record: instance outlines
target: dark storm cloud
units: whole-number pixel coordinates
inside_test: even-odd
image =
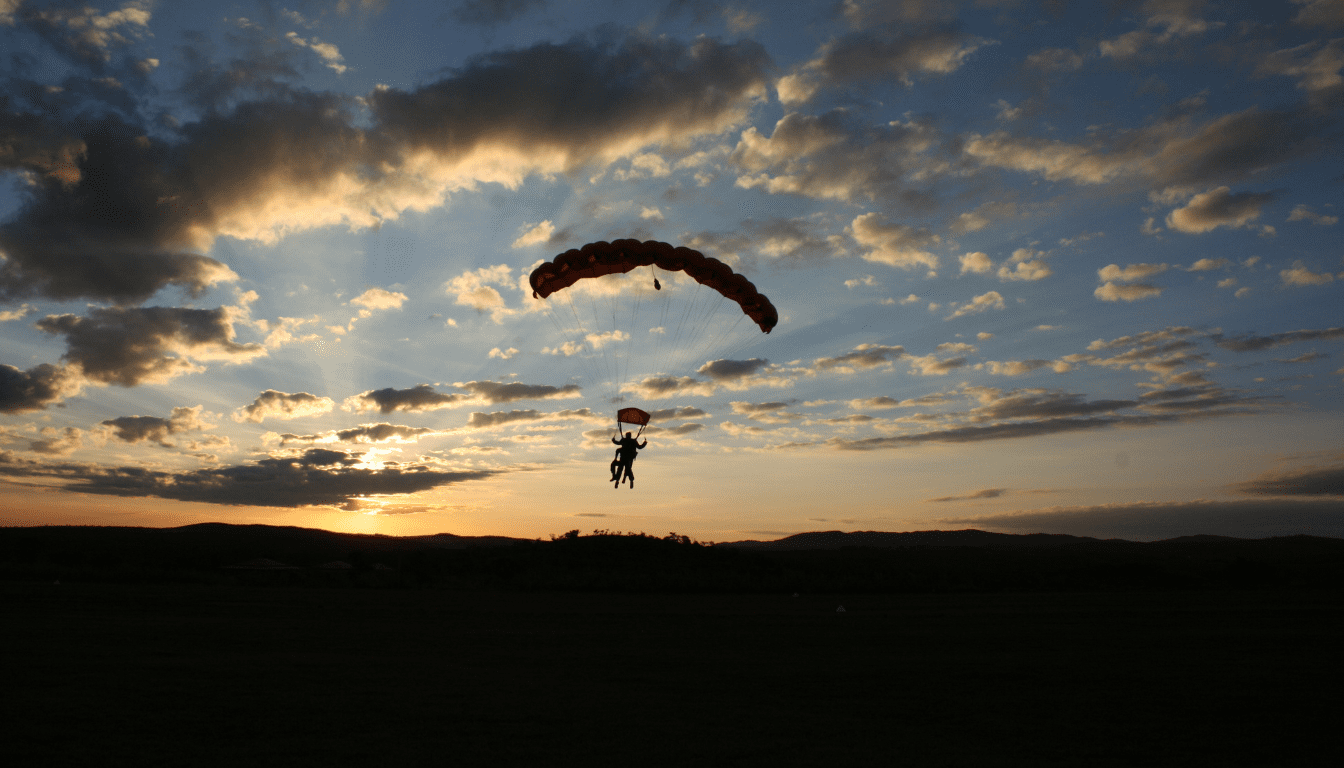
[[[478,398],[490,404],[508,403],[520,400],[559,399],[578,397],[581,393],[581,387],[572,383],[559,387],[544,385],[532,385],[515,382],[509,383],[502,383],[490,381],[473,381],[471,382],[454,384],[455,387],[469,391]]]
[[[1314,467],[1303,469],[1266,473],[1257,478],[1230,486],[1238,492],[1257,495],[1322,496],[1344,496],[1344,466],[1335,466],[1322,468]]]
[[[93,308],[85,319],[71,314],[48,316],[37,322],[37,327],[49,333],[65,337],[67,348],[63,358],[79,368],[85,378],[95,382],[130,387],[145,382],[160,382],[198,369],[190,359],[244,361],[266,354],[261,344],[240,344],[234,341],[233,319],[229,309],[224,307],[208,310],[170,307],[122,308]]]
[[[1318,330],[1301,330],[1261,336],[1250,334],[1229,338],[1220,333],[1209,336],[1221,348],[1237,352],[1257,351],[1304,341],[1330,340],[1344,338],[1344,328],[1337,327]]]
[[[39,295],[57,299],[87,298],[118,303],[141,302],[168,285],[177,286],[195,294],[218,282],[234,279],[233,273],[219,261],[192,252],[198,228],[210,224],[205,202],[178,179],[165,174],[165,155],[171,153],[164,143],[148,138],[143,130],[111,116],[90,125],[78,127],[82,150],[71,164],[34,178],[18,216],[0,226],[0,251],[8,257],[0,266],[0,298],[13,299]]]
[[[539,9],[545,6],[547,0],[464,0],[453,7],[449,14],[456,20],[463,23],[485,26],[494,26],[507,23],[535,8]]]
[[[440,470],[424,464],[385,465],[380,469],[360,467],[360,454],[311,448],[298,457],[263,459],[250,464],[173,473],[133,467],[112,468],[80,463],[51,464],[17,458],[12,454],[0,452],[0,475],[15,477],[46,477],[65,481],[64,491],[131,497],[152,497],[230,505],[292,507],[323,505],[351,509],[358,508],[360,497],[408,494],[466,481],[485,479],[497,472],[481,470]]]
[[[722,359],[708,362],[700,367],[696,372],[717,382],[737,380],[757,373],[769,365],[769,361],[765,359],[753,358],[746,360],[734,360]]]
[[[1337,500],[1276,499],[1272,500],[1199,500],[1184,502],[1146,502],[1093,506],[1061,507],[974,517],[945,518],[935,521],[940,525],[971,526],[977,528],[1018,533],[1055,533],[1102,538],[1122,538],[1132,540],[1150,540],[1202,534],[1254,538],[1307,534],[1344,538],[1344,504]]]
[[[16,413],[43,409],[80,391],[79,378],[64,367],[42,364],[24,371],[12,366],[0,364],[0,413]]]
[[[271,61],[215,68],[201,45],[191,47],[186,95],[197,96],[200,118],[174,127],[171,141],[127,118],[69,110],[61,123],[39,108],[9,99],[0,104],[0,136],[4,137],[3,165],[33,171],[23,208],[0,228],[0,299],[39,295],[60,299],[86,298],[120,304],[140,303],[168,285],[194,293],[237,276],[222,263],[203,255],[221,235],[272,242],[286,232],[332,225],[371,226],[412,206],[425,206],[455,187],[541,170],[555,172],[610,162],[638,147],[718,132],[744,119],[748,108],[764,96],[769,59],[756,42],[721,43],[704,37],[687,45],[674,40],[607,34],[603,37],[486,54],[439,80],[412,91],[380,89],[366,97],[369,115],[356,118],[356,100],[342,95],[301,91],[282,83],[293,74],[286,53]]]

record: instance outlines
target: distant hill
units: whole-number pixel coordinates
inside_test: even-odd
[[[1252,540],[1217,536],[1189,536],[1151,543],[1045,534],[1015,535],[976,530],[896,532],[809,532],[770,541],[739,541],[706,546],[685,537],[573,533],[548,541],[493,536],[470,537],[447,534],[406,537],[339,533],[307,528],[209,523],[167,529],[63,526],[0,528],[0,581],[147,582],[408,588],[717,592],[917,592],[1291,588],[1344,589],[1344,539],[1298,536]]]
[[[868,531],[846,533],[841,531],[811,532],[796,534],[777,540],[765,541],[749,540],[726,543],[719,546],[776,551],[799,550],[832,550],[851,547],[892,548],[919,547],[1000,547],[1023,548],[1056,547],[1082,543],[1095,543],[1103,540],[1058,534],[1009,534],[988,532],[974,529],[953,531],[880,532]]]

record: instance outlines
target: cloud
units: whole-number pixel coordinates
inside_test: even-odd
[[[929,443],[958,444],[1022,438],[1123,427],[1151,426],[1251,412],[1263,407],[1261,398],[1248,397],[1207,385],[1160,391],[1154,396],[1131,400],[1087,400],[1081,394],[1036,388],[1018,389],[1005,393],[995,388],[972,387],[962,390],[977,399],[978,405],[966,412],[940,414],[937,428],[921,432],[857,439],[832,438],[826,443],[843,450],[893,449]]]
[[[343,64],[344,60],[338,49],[334,44],[321,42],[318,38],[304,39],[295,32],[288,32],[285,38],[297,46],[314,51],[323,61],[325,66],[340,74],[347,70],[347,66]]]
[[[12,366],[0,364],[0,413],[17,413],[44,409],[49,405],[60,402],[79,393],[83,386],[83,379],[65,367],[48,364],[41,364],[25,371]]]
[[[499,474],[494,470],[446,470],[427,463],[385,464],[379,468],[363,466],[362,455],[312,447],[299,456],[268,458],[248,464],[180,472],[155,471],[137,467],[100,467],[76,464],[52,465],[21,461],[0,453],[0,474],[15,476],[42,476],[62,480],[67,491],[128,497],[150,497],[238,506],[302,507],[328,506],[357,511],[363,500],[416,493]]]
[[[780,100],[787,106],[807,101],[822,87],[846,83],[895,79],[910,87],[916,75],[934,74],[947,75],[959,69],[970,55],[991,41],[965,34],[952,27],[914,28],[904,24],[890,24],[846,34],[828,42],[819,49],[816,56],[776,84]]]
[[[518,354],[519,350],[511,347],[509,349],[505,350],[495,347],[490,350],[488,354],[488,358],[498,358],[504,360],[510,359]]]
[[[1330,467],[1315,467],[1266,473],[1254,479],[1233,485],[1233,489],[1240,493],[1276,496],[1344,496],[1344,465]]]
[[[900,400],[886,396],[879,396],[870,398],[849,400],[848,405],[851,409],[877,409],[904,408],[936,405],[940,405],[949,401],[950,397],[940,392],[915,398]]]
[[[382,86],[360,98],[285,86],[297,73],[282,58],[248,63],[255,70],[237,84],[213,62],[190,62],[184,93],[201,101],[198,120],[179,124],[171,134],[110,115],[94,117],[78,109],[27,119],[18,145],[36,147],[15,160],[32,173],[27,205],[0,227],[0,295],[9,300],[34,295],[130,304],[142,302],[164,287],[176,286],[194,293],[237,276],[220,261],[203,256],[220,236],[271,243],[293,232],[338,225],[359,229],[441,205],[450,192],[490,182],[514,186],[531,173],[556,173],[609,163],[652,146],[718,133],[741,123],[765,94],[769,57],[755,41],[724,43],[705,37],[686,44],[670,38],[604,33],[595,37],[487,53],[411,91]]]
[[[866,343],[857,346],[850,352],[832,358],[817,358],[813,363],[816,368],[822,370],[835,370],[841,373],[851,373],[856,369],[868,369],[887,365],[909,355],[902,346],[888,346]]]
[[[928,193],[920,188],[932,174],[930,154],[940,140],[936,127],[916,119],[873,126],[858,122],[854,114],[838,108],[819,115],[787,114],[777,122],[770,137],[763,136],[754,126],[745,130],[728,161],[742,170],[735,184],[746,189],[759,188],[773,194],[796,194],[816,199],[850,201],[862,198],[892,203],[924,211],[933,205]]]
[[[512,242],[511,247],[517,249],[535,245],[548,243],[555,232],[555,228],[550,220],[545,220],[531,227]]]
[[[1309,26],[1320,26],[1330,28],[1344,27],[1344,6],[1337,0],[1291,0],[1296,4],[1304,7],[1293,17],[1292,22]]]
[[[1290,222],[1304,220],[1310,221],[1314,224],[1325,226],[1332,226],[1338,222],[1339,217],[1319,214],[1312,211],[1310,207],[1304,204],[1298,204],[1291,212],[1287,220]]]
[[[941,359],[932,354],[926,356],[911,356],[906,359],[911,365],[911,372],[925,376],[946,375],[952,371],[967,365],[967,357],[957,357],[945,359]]]
[[[651,423],[665,421],[678,420],[708,416],[710,415],[698,407],[686,406],[676,408],[664,409],[649,411]]]
[[[1264,56],[1257,67],[1256,74],[1264,76],[1277,75],[1298,78],[1297,88],[1312,94],[1338,89],[1344,82],[1341,70],[1344,66],[1344,39],[1337,39],[1326,42],[1316,40],[1291,48],[1275,51]]]
[[[1021,361],[988,361],[984,364],[993,375],[1020,376],[1047,367],[1055,367],[1056,372],[1065,372],[1072,367],[1067,363],[1040,359]],[[1061,366],[1064,371],[1059,371]]]
[[[809,220],[772,218],[763,221],[749,220],[742,221],[739,232],[726,233],[700,232],[686,239],[687,247],[716,253],[729,259],[745,254],[752,253],[792,263],[804,263],[831,258],[846,253],[838,235],[827,236],[821,233],[817,224]]]
[[[415,443],[422,437],[444,433],[430,428],[414,427],[384,423],[369,423],[350,428],[309,435],[283,434],[268,433],[266,437],[270,441],[279,440],[281,446],[297,443],[333,443],[337,442],[350,443]]]
[[[1052,507],[992,515],[939,519],[937,525],[964,526],[1018,533],[1052,533],[1135,540],[1158,540],[1198,534],[1258,538],[1307,534],[1344,538],[1344,506],[1334,500],[1277,499],[1273,500],[1215,500],[1199,499],[1190,501],[1121,503],[1093,506]]]
[[[1098,275],[1101,280],[1128,283],[1135,282],[1166,271],[1170,267],[1166,264],[1156,264],[1140,263],[1129,265],[1122,269],[1116,264],[1111,264],[1098,270]]]
[[[1148,15],[1143,28],[1126,33],[1112,40],[1103,40],[1098,43],[1098,53],[1103,56],[1122,60],[1151,57],[1157,47],[1166,45],[1177,39],[1197,35],[1214,28],[1221,27],[1223,22],[1208,22],[1194,15],[1203,4],[1203,0],[1149,0],[1144,4]]]
[[[1031,137],[1020,137],[1001,131],[986,135],[968,134],[962,148],[967,157],[983,165],[1036,174],[1054,182],[1066,180],[1081,184],[1102,184],[1126,181],[1159,189],[1179,189],[1239,181],[1285,162],[1317,152],[1327,144],[1322,138],[1331,123],[1310,107],[1302,106],[1277,110],[1248,109],[1199,123],[1182,114],[1136,129],[1114,132],[1094,131],[1078,143]]]
[[[1001,265],[997,273],[999,280],[1004,282],[1013,281],[1036,281],[1041,280],[1053,274],[1052,270],[1043,260],[1034,260],[1030,261],[1018,261],[1011,270],[1006,265]]]
[[[1290,286],[1310,286],[1327,284],[1333,281],[1333,275],[1327,272],[1323,273],[1313,273],[1299,260],[1294,263],[1292,269],[1280,270],[1280,276],[1284,284]]]
[[[1260,216],[1262,206],[1276,198],[1272,193],[1231,193],[1229,187],[1223,186],[1195,195],[1185,207],[1175,209],[1168,214],[1166,222],[1170,228],[1183,232],[1193,234],[1208,232],[1219,226],[1235,228],[1243,227]]]
[[[952,234],[959,235],[982,230],[997,221],[1014,217],[1018,214],[1018,205],[1011,201],[990,201],[980,205],[971,211],[959,214],[949,227]]]
[[[421,412],[462,405],[473,400],[468,395],[439,393],[429,384],[421,384],[409,389],[399,390],[390,387],[378,390],[370,390],[346,399],[342,406],[346,410],[360,412],[370,410],[377,410],[384,414],[399,410],[410,412]]]
[[[211,428],[215,426],[202,421],[201,416],[204,407],[199,405],[194,407],[182,407],[174,408],[169,418],[146,416],[128,416],[102,421],[101,424],[112,437],[127,443],[153,442],[165,447],[175,447],[169,436]]]
[[[767,359],[752,358],[745,360],[737,360],[721,359],[709,362],[700,367],[696,372],[716,382],[729,382],[752,376],[766,369],[770,363]]]
[[[610,343],[625,341],[629,339],[630,335],[624,331],[616,330],[599,333],[592,333],[585,335],[585,339],[594,350],[598,350]]]
[[[1001,496],[1009,490],[1002,488],[992,488],[990,489],[985,489],[967,494],[934,498],[924,500],[927,502],[945,502],[982,499],[997,498]]]
[[[495,286],[515,288],[511,269],[508,265],[500,264],[467,272],[448,281],[444,286],[445,292],[454,296],[457,305],[470,307],[481,313],[490,313],[495,323],[502,323],[504,317],[514,314],[515,310],[508,308],[504,299]]]
[[[262,423],[266,418],[281,420],[289,420],[314,416],[330,412],[334,406],[334,401],[329,398],[317,396],[304,392],[290,394],[274,390],[265,390],[250,405],[238,408],[230,417],[236,422]]]
[[[1336,327],[1325,329],[1314,330],[1306,329],[1261,336],[1249,334],[1231,338],[1224,337],[1221,333],[1211,334],[1210,338],[1221,348],[1237,352],[1259,351],[1299,342],[1331,340],[1344,338],[1344,328]]]
[[[228,306],[210,310],[168,307],[126,308],[93,308],[85,318],[70,314],[48,316],[37,322],[37,327],[51,334],[65,337],[67,350],[63,357],[87,379],[94,382],[129,387],[144,383],[161,383],[182,375],[205,370],[193,361],[247,362],[266,354],[264,346],[256,343],[240,344],[234,341],[233,312]]]
[[[371,310],[392,309],[399,309],[408,298],[405,294],[375,287],[367,290],[355,298],[350,300],[350,304],[364,307]]]
[[[856,217],[846,231],[860,246],[869,250],[861,256],[866,260],[904,269],[911,269],[922,265],[932,270],[938,267],[938,257],[924,248],[941,240],[926,228],[917,228],[909,225],[883,223],[877,213],[867,213]]]
[[[1211,271],[1221,269],[1225,267],[1230,263],[1227,259],[1219,258],[1215,259],[1205,258],[1201,258],[1193,263],[1186,270],[1191,272],[1206,271]],[[1102,279],[1108,279],[1104,275]]]
[[[993,264],[988,255],[982,252],[969,252],[958,258],[961,265],[960,274],[965,274],[969,272],[980,274],[986,273],[992,270]]]
[[[547,385],[531,385],[518,382],[503,383],[488,381],[455,382],[454,387],[468,391],[478,400],[491,404],[507,403],[522,400],[540,400],[576,398],[581,396],[581,387],[573,383],[558,387]]]
[[[990,291],[984,294],[973,297],[971,301],[961,305],[950,315],[943,319],[950,320],[969,315],[981,313],[990,309],[996,309],[1001,310],[1005,308],[1005,304],[1002,295],[995,291]]]
[[[559,387],[545,385],[532,385],[519,382],[504,383],[488,381],[455,382],[452,386],[470,394],[440,393],[427,383],[403,390],[388,388],[369,391],[347,398],[343,404],[345,410],[357,412],[377,410],[385,414],[395,411],[420,412],[480,403],[497,404],[523,400],[572,398],[581,396],[581,388],[573,383]]]
[[[14,310],[6,310],[0,311],[0,322],[8,322],[21,319],[33,311],[34,307],[26,303]]]
[[[466,426],[473,429],[490,428],[512,423],[536,421],[545,418],[545,414],[535,410],[512,410],[514,411],[489,413],[475,412],[470,414]]]
[[[1084,63],[1084,57],[1073,50],[1062,48],[1045,48],[1028,55],[1025,60],[1026,66],[1047,71],[1069,71],[1076,70],[1082,67]]]
[[[628,383],[622,387],[621,392],[629,392],[646,399],[658,399],[680,395],[710,396],[716,391],[716,384],[689,377],[654,376],[645,378],[638,382]]]
[[[28,449],[37,453],[49,455],[69,455],[83,446],[83,431],[77,428],[71,427],[60,429],[53,427],[43,427],[40,433],[44,438],[30,441]]]
[[[1117,285],[1112,282],[1107,282],[1095,289],[1094,296],[1102,301],[1115,302],[1123,301],[1130,302],[1160,296],[1163,289],[1157,286],[1148,284],[1126,285]]]

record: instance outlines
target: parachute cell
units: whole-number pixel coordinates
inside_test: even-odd
[[[617,418],[618,422],[642,426],[647,426],[651,418],[650,414],[637,408],[628,407],[620,409],[617,413]]]

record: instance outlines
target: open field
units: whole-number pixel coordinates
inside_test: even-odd
[[[1344,635],[1344,596],[1335,591],[1238,591],[854,595],[704,595],[271,588],[267,587],[1,583],[7,762],[13,765],[638,765],[1197,766],[1318,764],[1321,749],[1338,751],[1339,638]]]

